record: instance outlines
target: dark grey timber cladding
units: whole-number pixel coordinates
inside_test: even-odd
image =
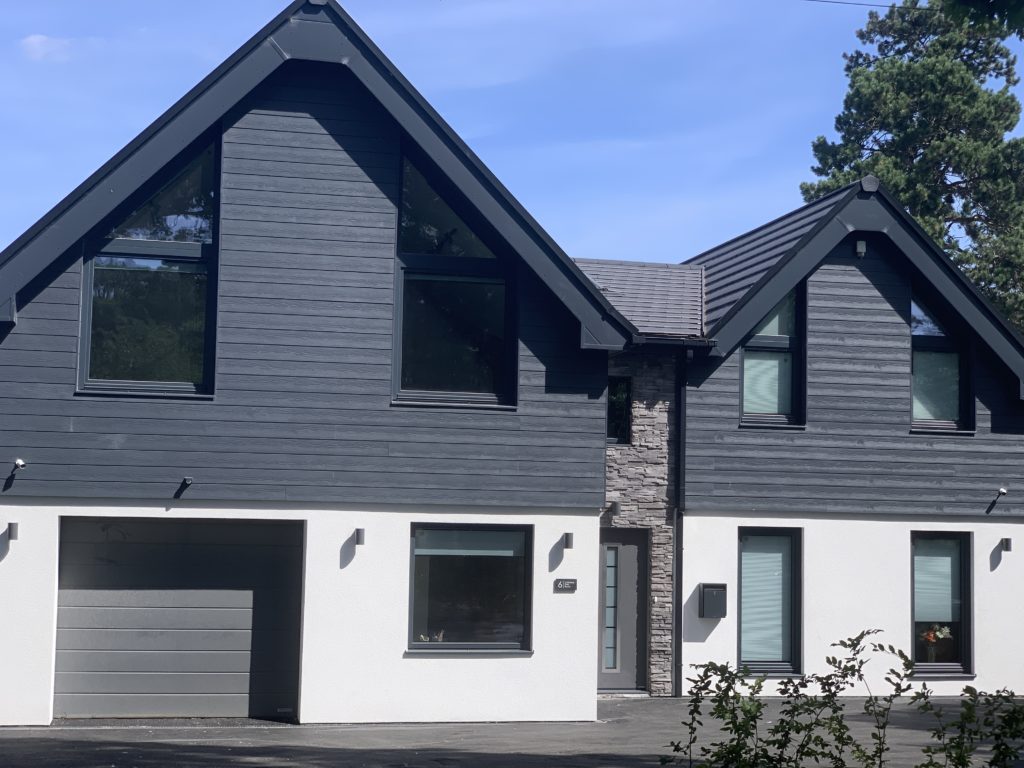
[[[297,717],[303,531],[301,523],[241,521],[149,520],[120,518],[63,518],[61,528],[55,691],[55,717],[165,717],[218,716]]]
[[[185,475],[195,478],[183,499],[276,502],[459,504],[599,508],[604,490],[606,353],[579,350],[579,323],[527,268],[520,268],[517,283],[519,351],[518,404],[513,411],[401,407],[391,406],[391,377],[395,239],[400,150],[399,130],[344,67],[293,62],[284,66],[230,114],[224,125],[216,381],[213,401],[80,396],[74,394],[82,261],[72,253],[62,270],[36,282],[13,330],[0,338],[0,456],[20,456],[30,464],[0,496],[170,499]]]
[[[1018,399],[1014,375],[976,339],[970,344],[977,434],[911,434],[911,344],[909,326],[911,282],[905,259],[882,239],[856,234],[835,249],[807,281],[807,423],[805,431],[739,427],[739,350],[723,360],[697,361],[691,366],[687,399],[686,510],[790,515],[796,513],[833,513],[899,515],[1024,515],[1022,498],[1012,493],[990,508],[998,488],[1024,488],[1024,409]],[[868,239],[868,256],[861,261],[853,256],[853,239]]]

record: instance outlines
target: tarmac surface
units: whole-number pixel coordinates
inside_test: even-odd
[[[310,768],[536,768],[547,765],[562,768],[653,768],[661,755],[669,754],[669,741],[681,738],[686,702],[680,699],[614,698],[599,701],[597,722],[571,723],[385,724],[373,725],[291,725],[255,720],[94,720],[60,721],[48,727],[0,727],[0,765],[4,768],[153,768],[167,766],[187,768],[295,766]],[[891,716],[889,766],[912,766],[924,760],[920,748],[929,742],[929,720],[899,704]],[[862,700],[850,699],[847,719],[860,742],[869,744],[870,723],[861,711]]]

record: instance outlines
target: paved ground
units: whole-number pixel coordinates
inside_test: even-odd
[[[685,713],[682,699],[607,699],[600,702],[598,723],[332,726],[294,726],[246,720],[70,721],[46,728],[0,728],[0,765],[4,768],[38,767],[43,768],[152,768],[167,766],[186,768],[296,766],[307,768],[535,768],[553,766],[561,768],[654,768],[670,740],[682,736],[679,724]],[[927,723],[915,713],[902,708],[894,713],[890,735],[894,746],[890,766],[912,766],[921,761],[920,747],[928,742]],[[851,720],[857,736],[867,743],[869,726],[858,701],[850,701]]]

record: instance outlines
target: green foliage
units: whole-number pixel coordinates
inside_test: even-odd
[[[921,11],[919,0],[907,0],[882,15],[872,11],[865,26],[855,34],[864,47],[844,56],[849,85],[841,113],[836,117],[837,142],[820,135],[811,145],[816,164],[811,170],[822,179],[800,185],[807,202],[870,174],[877,176],[961,268],[1018,326],[1024,328],[1024,138],[1006,138],[1018,123],[1022,107],[1010,88],[1018,83],[1016,60],[1004,43],[1007,31],[994,22],[960,20],[943,13]]]
[[[1008,33],[1012,33],[1024,38],[1024,4],[1019,0],[942,0],[932,4],[941,8],[944,13],[958,20],[966,20],[976,23],[987,23],[994,22],[1003,26]]]
[[[799,768],[805,766],[884,768],[890,750],[887,735],[894,704],[912,690],[913,660],[895,646],[869,641],[879,630],[868,630],[833,645],[845,653],[826,658],[827,672],[776,681],[779,710],[774,723],[766,719],[765,676],[752,676],[748,668],[715,663],[695,665],[696,675],[689,680],[687,716],[682,723],[685,738],[670,742],[672,754],[661,757],[661,765],[705,766],[709,768]],[[915,768],[966,768],[979,763],[974,759],[980,751],[986,753],[986,765],[1003,768],[1016,765],[1024,748],[1024,702],[1018,702],[1013,692],[1005,689],[989,694],[965,686],[956,715],[952,717],[933,701],[931,690],[924,684],[907,699],[911,705],[934,719],[935,726],[929,730],[933,743],[921,749],[925,759]],[[857,742],[846,722],[842,696],[857,684],[867,691],[863,707],[872,725],[868,743]],[[872,657],[880,657],[895,661],[884,677],[887,691],[881,696],[870,691],[863,670]]]

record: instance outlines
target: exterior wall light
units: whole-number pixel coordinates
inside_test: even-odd
[[[365,544],[365,528],[356,528],[354,534],[354,541],[355,545],[359,546]]]
[[[7,526],[7,533],[8,541],[13,541],[19,539],[19,524],[16,522],[9,522]]]
[[[571,532],[567,532],[563,534],[562,540],[563,548],[566,549],[572,549],[574,545],[574,534]]]
[[[1008,538],[1001,538],[1000,545],[1003,552],[1008,552],[1012,551],[1012,539],[1007,537]]]

